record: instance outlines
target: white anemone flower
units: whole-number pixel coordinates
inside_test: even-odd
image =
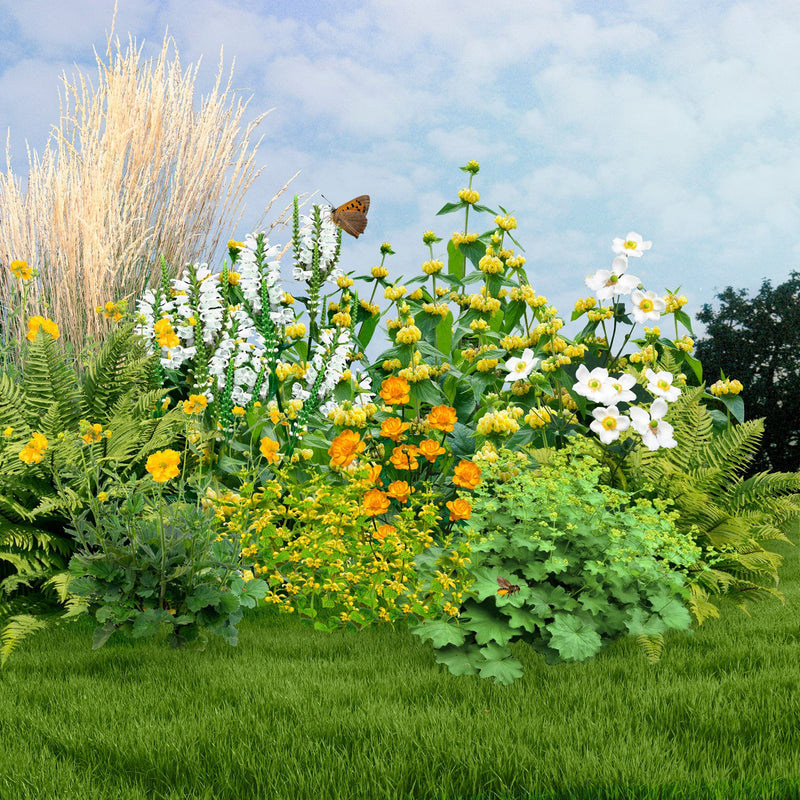
[[[636,289],[631,292],[631,301],[634,306],[632,311],[634,319],[637,323],[642,324],[647,321],[658,321],[661,315],[666,309],[666,302],[652,290],[646,292]]]
[[[617,406],[613,405],[608,407],[599,407],[594,409],[592,413],[595,419],[591,422],[590,427],[599,437],[602,443],[609,444],[619,438],[621,432],[627,429],[631,425],[631,420],[626,416],[620,414]]]
[[[541,360],[533,357],[533,350],[527,347],[520,358],[516,357],[509,358],[502,367],[510,373],[505,379],[505,383],[510,383],[527,378],[533,370],[537,368]]]
[[[578,368],[576,374],[577,381],[573,387],[574,391],[591,401],[604,404],[609,402],[616,392],[609,384],[609,377],[608,372],[605,368],[597,367],[591,371],[582,363]]]
[[[633,428],[641,435],[644,444],[652,451],[658,450],[660,447],[671,448],[678,446],[673,434],[673,426],[663,420],[668,408],[667,401],[662,398],[658,398],[651,403],[650,413],[639,407],[632,407],[629,411]]]
[[[606,385],[611,396],[610,401],[616,404],[620,402],[630,402],[636,399],[636,395],[631,389],[636,384],[636,380],[635,376],[625,373],[616,377],[610,376]]]
[[[612,245],[613,252],[630,256],[639,257],[643,256],[643,251],[650,249],[652,246],[652,241],[643,241],[642,236],[635,232],[629,232],[624,239],[618,238],[614,238]]]
[[[675,402],[682,392],[679,388],[672,385],[674,378],[673,374],[667,371],[661,371],[656,373],[650,368],[645,370],[645,376],[649,382],[646,388],[652,395],[663,398],[668,403]]]
[[[637,276],[626,274],[628,264],[626,256],[620,255],[613,259],[610,269],[601,269],[585,279],[585,283],[595,294],[599,300],[606,300],[618,295],[626,295],[631,293],[641,282]]]

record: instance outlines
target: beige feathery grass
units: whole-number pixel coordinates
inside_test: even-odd
[[[174,40],[166,35],[158,58],[143,62],[141,47],[130,37],[126,49],[109,35],[105,61],[96,54],[99,80],[96,88],[80,71],[72,81],[64,75],[60,118],[41,157],[28,149],[29,172],[26,188],[12,171],[8,143],[6,149],[7,171],[0,175],[0,296],[6,309],[14,307],[20,286],[7,267],[14,258],[24,260],[39,271],[29,288],[27,313],[52,317],[59,325],[63,338],[78,354],[89,341],[97,341],[108,323],[94,309],[109,300],[132,299],[159,279],[162,254],[173,277],[188,263],[210,261],[241,219],[246,192],[263,168],[256,167],[255,158],[261,140],[253,141],[254,132],[266,114],[244,124],[247,105],[231,88],[232,69],[223,85],[222,54],[213,90],[194,105],[194,88],[198,65],[182,70]],[[6,344],[24,339],[25,320],[6,318],[1,332]],[[287,189],[288,181],[265,209]]]

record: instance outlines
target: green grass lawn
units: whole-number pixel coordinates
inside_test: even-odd
[[[508,688],[474,677],[453,677],[434,661],[432,648],[401,628],[378,627],[358,633],[313,631],[292,618],[264,609],[244,619],[237,649],[213,640],[205,652],[177,652],[158,642],[111,641],[99,651],[91,652],[91,624],[81,623],[30,638],[14,653],[0,676],[0,799],[75,800],[153,798],[360,800],[370,798],[800,798],[800,560],[796,548],[780,543],[768,545],[786,557],[781,573],[786,605],[770,600],[751,605],[750,618],[727,602],[720,620],[706,621],[693,638],[677,633],[668,636],[661,663],[647,665],[634,642],[622,640],[588,663],[548,666],[528,647],[517,648],[526,676]]]

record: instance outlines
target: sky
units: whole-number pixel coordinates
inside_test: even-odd
[[[434,254],[443,257],[448,236],[464,225],[462,216],[435,216],[444,203],[454,201],[468,179],[458,168],[474,158],[482,167],[473,184],[485,205],[513,212],[530,282],[569,319],[575,299],[589,295],[584,277],[612,263],[611,240],[635,230],[654,246],[630,269],[659,294],[680,287],[691,316],[729,285],[755,293],[766,278],[776,287],[800,266],[800,20],[793,1],[720,2],[673,0],[356,0],[162,0],[120,1],[114,34],[146,43],[144,54],[157,55],[166,31],[174,38],[184,67],[201,59],[197,95],[211,88],[222,50],[226,70],[235,61],[233,85],[250,99],[250,117],[273,109],[260,125],[259,165],[266,168],[248,195],[246,213],[233,238],[241,238],[256,225],[268,200],[298,170],[294,192],[321,192],[338,204],[364,193],[372,196],[368,228],[357,241],[345,236],[341,268],[363,274],[380,261],[379,244],[389,241],[396,253],[387,265],[393,278],[416,276],[428,255],[421,234],[430,229],[443,238]],[[8,134],[13,169],[20,175],[27,173],[27,146],[41,152],[59,115],[59,75],[79,70],[96,76],[95,49],[104,54],[114,0],[0,0],[0,134]],[[486,215],[472,230],[483,232],[494,225]]]

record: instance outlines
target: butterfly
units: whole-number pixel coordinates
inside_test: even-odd
[[[332,221],[346,232],[356,238],[365,230],[367,223],[367,214],[370,204],[370,197],[367,195],[361,195],[331,211],[331,217]]]
[[[504,596],[513,594],[520,591],[520,586],[515,584],[511,584],[508,580],[502,577],[497,577],[497,582],[500,587],[497,591],[497,594]]]

